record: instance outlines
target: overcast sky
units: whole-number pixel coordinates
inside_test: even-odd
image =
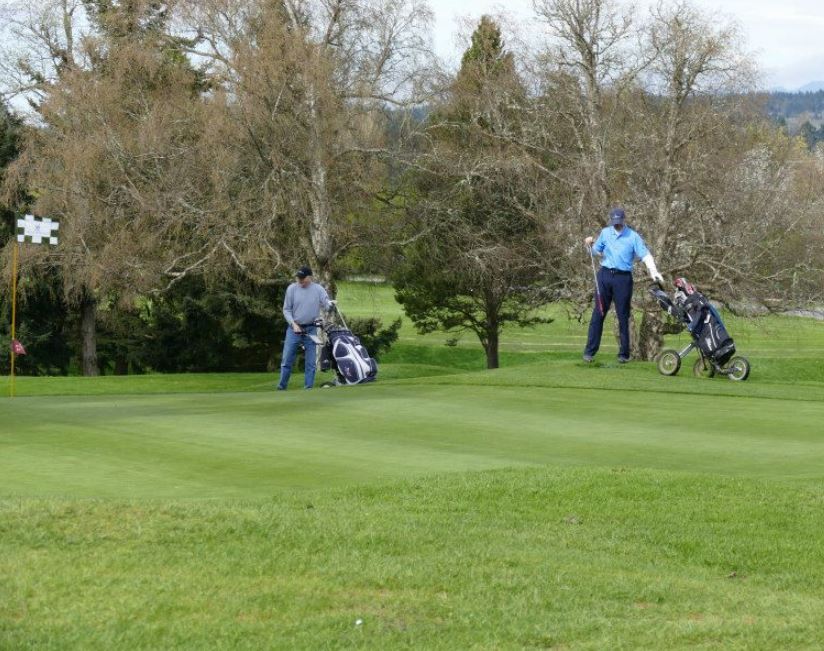
[[[824,81],[824,0],[693,0],[694,4],[734,19],[742,28],[747,40],[749,50],[754,54],[763,78],[762,87],[769,88],[781,86],[791,90],[813,81]],[[484,13],[503,13],[518,21],[529,21],[533,0],[429,0],[436,16],[434,38],[437,51],[443,56],[456,60],[460,53],[453,36],[462,18],[470,17],[476,19]],[[653,3],[648,0],[639,0],[636,4],[643,9]]]

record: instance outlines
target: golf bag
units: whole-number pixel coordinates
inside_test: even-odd
[[[334,370],[336,375],[336,385],[352,385],[375,381],[378,370],[376,361],[372,358],[357,336],[350,331],[335,307],[335,312],[343,325],[337,325],[331,322],[326,324],[323,329],[326,336],[326,342],[321,350],[320,371]]]
[[[723,365],[732,357],[736,350],[733,340],[730,336],[718,312],[703,295],[697,293],[698,298],[689,301],[686,307],[690,323],[688,327],[702,352],[716,361],[719,365]]]
[[[683,278],[675,280],[676,290],[672,299],[659,286],[651,288],[650,292],[664,310],[686,326],[696,344],[703,354],[716,362],[719,366],[723,366],[735,353],[735,346],[718,312],[708,299]]]

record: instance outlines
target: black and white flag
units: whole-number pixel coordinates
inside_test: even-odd
[[[47,243],[51,245],[58,245],[57,231],[60,223],[53,221],[49,217],[40,218],[27,214],[21,219],[17,219],[17,241],[22,243],[27,241],[36,244]]]

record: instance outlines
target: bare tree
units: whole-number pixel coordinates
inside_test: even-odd
[[[420,0],[291,0],[245,3],[234,0],[212,0],[192,6],[190,14],[200,43],[196,54],[209,60],[223,90],[222,100],[228,124],[240,135],[239,146],[258,153],[251,182],[268,196],[266,221],[299,241],[302,246],[288,254],[294,259],[308,259],[324,284],[333,283],[336,259],[355,243],[351,215],[366,208],[379,188],[380,160],[388,154],[386,143],[387,107],[408,105],[417,99],[417,77],[428,51],[425,29],[432,15]]]
[[[65,72],[89,66],[83,44],[89,33],[83,0],[42,0],[35,2],[20,0],[6,0],[0,4],[0,37],[4,45],[0,49],[0,92],[6,100],[23,97],[34,110],[46,99],[50,88]]]
[[[824,290],[824,261],[820,223],[822,203],[821,194],[811,189],[824,181],[824,167],[794,140],[768,124],[760,124],[754,119],[737,139],[739,147],[735,155],[712,162],[718,180],[705,186],[691,209],[698,226],[691,246],[680,243],[673,262],[686,268],[685,257],[690,255],[689,271],[715,292],[720,300],[746,307],[756,301],[756,307],[780,310],[821,300]]]
[[[729,128],[727,121],[714,119],[719,113],[729,116],[735,113],[754,80],[754,72],[748,63],[735,25],[718,21],[682,1],[670,6],[660,4],[652,10],[646,37],[652,63],[648,80],[652,93],[650,102],[658,114],[650,121],[657,143],[656,165],[659,171],[656,194],[654,250],[664,253],[674,228],[672,213],[679,193],[689,181],[687,170],[690,158],[702,154],[699,149],[689,147],[692,143],[719,135],[716,130]]]
[[[630,11],[613,0],[533,0],[534,10],[548,30],[549,43],[542,57],[546,66],[547,90],[565,97],[563,112],[574,135],[578,154],[580,186],[578,193],[577,220],[600,218],[606,211],[610,201],[615,199],[611,186],[607,144],[612,126],[616,101],[632,83],[644,64],[633,52],[633,18]]]
[[[723,157],[734,161],[742,147],[733,117],[746,111],[747,93],[756,75],[749,64],[736,26],[701,12],[684,1],[669,5],[660,3],[651,10],[649,22],[644,26],[643,38],[648,64],[641,79],[642,84],[625,103],[629,125],[626,168],[632,170],[626,177],[627,202],[633,206],[635,215],[648,232],[648,240],[665,272],[682,272],[686,261],[679,253],[707,233],[707,213],[697,209],[700,194],[707,194],[720,176],[715,168]],[[663,324],[655,305],[640,300],[645,309],[640,325],[634,332],[634,350],[637,357],[651,359],[656,355],[662,342]],[[707,255],[708,249],[704,247],[699,255]]]

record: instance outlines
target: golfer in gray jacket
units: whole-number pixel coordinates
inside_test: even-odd
[[[298,348],[302,344],[305,349],[305,389],[313,388],[316,365],[316,344],[312,337],[316,334],[317,328],[314,322],[320,315],[320,309],[331,310],[335,302],[330,300],[326,291],[321,285],[312,282],[312,270],[305,265],[296,272],[296,281],[287,288],[283,309],[284,316],[288,324],[283,351],[280,378],[277,389],[286,391]]]

